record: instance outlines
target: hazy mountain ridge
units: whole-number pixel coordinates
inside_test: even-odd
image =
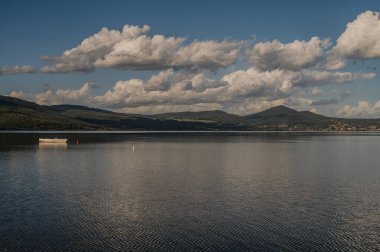
[[[230,114],[220,110],[213,110],[211,111],[188,112],[166,113],[154,115],[153,114],[152,118],[159,119],[169,119],[187,121],[200,121],[212,123],[225,123],[229,124],[234,123],[240,124],[238,123],[249,123],[249,121],[242,116],[234,115],[235,114]]]
[[[307,111],[297,111],[284,106],[277,106],[258,113],[245,116],[230,114],[220,110],[209,111],[191,112],[166,113],[153,115],[146,115],[119,113],[101,109],[88,107],[80,105],[59,105],[45,106],[15,98],[6,96],[0,96],[0,130],[373,130],[380,129],[380,119],[348,119],[329,117]]]

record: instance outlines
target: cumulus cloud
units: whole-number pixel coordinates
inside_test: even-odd
[[[290,43],[284,44],[277,40],[273,40],[272,42],[261,42],[256,44],[252,50],[248,52],[249,61],[258,69],[263,71],[268,70],[280,69],[291,70],[298,70],[311,67],[316,65],[322,61],[324,57],[324,49],[330,45],[330,40],[326,39],[322,40],[317,37],[313,37],[308,41],[304,41],[296,40]]]
[[[167,69],[169,70],[159,72],[158,74],[152,76],[145,84],[145,89],[150,91],[159,90],[167,90],[171,85],[171,79],[174,75],[174,73],[173,69]]]
[[[289,43],[285,43],[275,40],[268,42],[259,42],[251,46],[249,41],[217,40],[198,40],[190,41],[182,37],[170,37],[158,34],[149,35],[150,27],[146,25],[141,27],[125,25],[121,31],[105,28],[83,40],[78,46],[65,51],[59,56],[45,56],[40,58],[51,64],[38,70],[30,66],[20,66],[0,67],[0,75],[24,73],[57,73],[90,72],[98,68],[106,68],[130,70],[156,70],[155,74],[145,79],[120,80],[106,92],[95,96],[91,94],[95,84],[87,83],[77,89],[55,89],[48,85],[44,86],[43,92],[32,94],[14,91],[11,96],[34,101],[41,104],[53,104],[70,103],[87,105],[134,113],[154,113],[219,109],[238,114],[249,114],[278,105],[285,105],[303,110],[321,108],[326,105],[336,105],[352,95],[350,91],[336,93],[338,98],[325,99],[321,97],[321,86],[332,84],[341,84],[374,78],[376,73],[337,71],[346,65],[347,59],[360,60],[380,58],[380,16],[379,12],[365,11],[349,24],[333,46],[331,41],[314,36],[307,40],[295,40]],[[356,105],[346,105],[339,108],[338,115],[351,117],[379,115],[380,101],[373,105],[365,101],[361,101]],[[240,56],[248,57],[249,65],[241,70],[235,70],[241,64],[235,64]],[[244,55],[240,55],[241,48],[249,48]],[[223,75],[215,70],[226,68]],[[312,99],[305,98],[305,94],[309,95]]]
[[[297,71],[282,70],[260,71],[255,68],[251,68],[245,71],[237,71],[227,75],[221,79],[229,83],[227,91],[231,96],[243,97],[250,96],[259,97],[263,96],[272,97],[284,97],[289,96],[294,93],[295,88],[316,87],[329,84],[349,83],[356,79],[363,79],[372,78],[375,76],[364,73],[338,72],[305,70]]]
[[[375,58],[380,57],[380,23],[379,12],[367,11],[358,16],[354,21],[347,24],[346,29],[340,36],[337,40],[337,45],[336,43],[335,49],[339,54],[347,58],[358,59],[362,59]]]
[[[380,21],[379,12],[367,11],[357,16],[355,20],[347,24],[345,31],[340,36],[336,41],[336,45],[331,51],[327,65],[327,68],[332,69],[339,69],[344,67],[346,63],[346,59],[353,59],[362,60],[380,57]]]
[[[360,101],[355,105],[345,105],[338,110],[337,114],[338,116],[347,117],[373,117],[375,116],[380,117],[380,100],[373,105],[372,105],[367,101]]]
[[[153,80],[159,79],[159,83],[168,81],[168,77],[162,78],[157,77],[168,76],[173,77],[173,73],[168,71],[161,72],[147,81],[137,79],[126,81],[121,81],[116,84],[113,89],[108,91],[103,95],[95,97],[94,102],[97,106],[140,111],[145,110],[152,114],[154,107],[162,109],[171,106],[192,110],[191,106],[194,104],[219,104],[220,106],[228,108],[228,112],[251,113],[254,106],[256,111],[263,108],[267,108],[274,104],[284,104],[302,109],[314,105],[321,105],[334,104],[338,102],[337,100],[325,100],[313,101],[309,99],[293,97],[298,89],[310,87],[316,87],[329,84],[338,84],[351,82],[356,79],[366,79],[374,76],[363,73],[356,74],[349,72],[314,71],[307,70],[297,71],[277,70],[261,72],[255,68],[251,68],[245,71],[238,71],[225,75],[219,80],[212,80],[207,78],[202,74],[195,74],[188,78],[183,78],[170,83],[168,89],[161,89],[157,88],[153,89],[147,88],[146,84]],[[260,107],[257,102],[262,104]],[[254,103],[251,99],[255,99]]]
[[[17,66],[12,66],[0,67],[0,75],[14,74],[27,73],[36,73],[37,71],[36,69],[29,65],[25,65],[21,66],[15,65]]]
[[[186,38],[176,37],[166,37],[162,35],[156,35],[150,36],[147,34],[151,28],[145,24],[143,27],[125,25],[121,31],[104,28],[97,33],[83,40],[80,45],[64,52],[61,56],[53,57],[42,57],[43,60],[53,63],[52,66],[43,67],[42,72],[51,73],[89,72],[97,68],[110,68],[136,70],[158,70],[172,68],[187,68],[204,69],[213,71],[234,64],[239,56],[240,48],[243,42],[231,41],[194,41],[189,44],[184,44]]]
[[[244,99],[251,98],[264,98],[268,100],[274,100],[284,98],[288,98],[296,92],[297,88],[302,88],[315,85],[325,85],[329,83],[342,83],[352,81],[355,76],[351,73],[338,72],[334,73],[330,72],[326,72],[310,71],[306,70],[297,72],[281,70],[276,70],[263,72],[253,68],[243,71],[238,71],[228,74],[217,80],[207,78],[202,74],[194,74],[185,78],[174,80],[172,71],[164,71],[152,77],[147,81],[139,79],[134,79],[126,81],[118,81],[112,90],[108,90],[105,94],[94,97],[92,102],[101,107],[114,108],[119,108],[133,107],[133,108],[162,105],[188,105],[202,103],[217,103],[222,105],[233,103],[241,103]],[[159,88],[164,83],[165,88]],[[151,82],[155,83],[152,89]]]
[[[236,61],[239,56],[240,49],[239,46],[243,44],[243,42],[229,41],[224,41],[220,42],[216,41],[193,41],[190,45],[181,47],[175,55],[172,62],[173,66],[178,67],[196,68],[203,69],[216,70],[220,68],[227,67],[231,65]]]
[[[109,90],[102,94],[94,96],[91,93],[95,85],[87,83],[81,88],[72,90],[58,89],[59,90],[49,89],[44,92],[35,94],[29,94],[21,92],[13,92],[9,95],[20,98],[35,101],[41,104],[50,104],[71,103],[87,105],[114,110],[138,113],[155,113],[168,111],[185,110],[194,110],[194,108],[225,108],[228,112],[251,113],[254,106],[256,110],[275,104],[284,104],[302,109],[313,104],[312,100],[301,97],[297,97],[301,90],[312,87],[318,87],[322,85],[346,83],[358,78],[369,78],[365,73],[359,75],[348,72],[338,72],[303,70],[299,71],[280,70],[261,71],[253,67],[249,69],[237,71],[227,74],[218,79],[207,78],[204,73],[180,71],[176,72],[172,69],[164,70],[152,76],[146,80],[140,79],[132,79],[124,81],[119,81]],[[262,103],[260,107],[256,102]],[[313,105],[318,105],[315,101]]]
[[[344,68],[346,65],[346,59],[345,59],[335,51],[333,50],[331,50],[329,54],[328,58],[325,65],[325,68],[329,70],[336,70]]]
[[[36,102],[42,105],[50,105],[70,103],[73,104],[90,104],[90,93],[96,86],[92,83],[86,83],[79,89],[64,89],[52,90],[50,89],[44,92],[35,94],[30,94],[19,91],[14,91],[10,93],[10,96],[22,99],[29,100]]]
[[[147,88],[146,82],[140,79],[134,79],[126,81],[118,81],[111,91],[110,89],[104,94],[93,98],[93,102],[99,106],[110,108],[119,108],[132,107],[136,108],[141,107],[163,105],[190,105],[202,103],[215,103],[218,99],[218,97],[222,97],[222,89],[225,88],[226,83],[216,80],[211,80],[204,77],[203,74],[196,74],[190,78],[171,83],[169,89],[165,90]]]

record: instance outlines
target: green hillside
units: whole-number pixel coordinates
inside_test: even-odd
[[[0,96],[0,130],[228,130],[327,130],[349,131],[352,130],[375,130],[380,129],[380,119],[347,119],[328,117],[307,111],[300,112],[283,106],[277,106],[261,112],[245,116],[234,115],[218,110],[211,111],[189,112],[168,113],[153,115],[145,115],[118,113],[106,110],[77,105],[61,105],[45,106],[15,98],[4,96]]]

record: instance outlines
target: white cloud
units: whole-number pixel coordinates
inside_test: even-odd
[[[331,50],[328,56],[325,66],[326,69],[331,70],[336,70],[344,68],[346,65],[346,60],[333,49],[334,50]]]
[[[221,81],[207,79],[201,74],[196,74],[188,78],[170,83],[170,88],[164,90],[147,88],[146,83],[142,80],[138,79],[134,79],[126,81],[118,81],[111,91],[110,89],[104,94],[93,98],[93,103],[97,104],[98,106],[112,108],[133,108],[162,105],[190,105],[202,103],[215,103],[222,94],[221,89],[225,88],[225,83]],[[153,78],[156,78],[161,75],[159,74]]]
[[[166,37],[162,35],[157,35],[149,36],[147,34],[151,27],[145,25],[141,27],[125,25],[121,31],[104,28],[100,31],[82,41],[80,45],[72,49],[65,51],[62,56],[54,57],[42,57],[43,60],[53,63],[53,66],[43,67],[42,72],[49,73],[89,72],[96,68],[111,68],[135,70],[152,70],[172,68],[189,68],[215,70],[229,66],[235,63],[239,56],[240,48],[243,42],[231,41],[195,41],[185,46],[185,38],[178,37]]]
[[[240,50],[240,46],[244,42],[228,41],[224,41],[220,42],[216,41],[195,41],[189,45],[180,48],[173,59],[173,64],[174,66],[191,68],[195,67],[201,69],[218,70],[216,69],[227,67],[235,63],[235,62],[239,56]]]
[[[292,95],[294,92],[295,88],[315,87],[330,84],[338,84],[351,82],[356,79],[363,79],[372,78],[375,76],[364,73],[355,74],[350,72],[310,71],[312,70],[292,71],[284,70],[260,71],[255,68],[251,68],[245,71],[240,70],[227,75],[221,79],[229,83],[227,91],[231,96],[244,97],[250,96],[259,97],[263,96],[272,97],[284,97]]]
[[[21,66],[15,65],[17,66],[12,66],[0,67],[0,75],[14,74],[27,73],[36,73],[37,71],[36,69],[29,65],[25,65]]]
[[[306,70],[298,72],[279,70],[261,72],[254,68],[243,71],[237,71],[226,75],[219,80],[214,80],[206,78],[203,74],[196,74],[174,81],[173,73],[169,71],[164,71],[146,81],[139,79],[135,79],[117,82],[113,89],[106,92],[105,94],[94,97],[92,101],[96,106],[111,108],[135,108],[153,106],[174,105],[187,105],[198,104],[217,103],[222,106],[232,103],[240,103],[247,98],[260,98],[268,100],[273,100],[290,97],[295,93],[297,88],[303,88],[309,85],[324,85],[330,83],[337,83],[350,82],[355,76],[351,73],[345,73],[339,72],[335,73],[327,72],[310,71]],[[149,85],[153,80],[160,83],[153,88]],[[164,89],[159,88],[161,83],[165,83]],[[170,83],[166,84],[169,79],[168,76],[172,78]],[[312,104],[309,100],[307,104]]]
[[[357,59],[361,60],[375,58],[380,58],[380,21],[379,12],[367,11],[357,16],[355,20],[347,24],[345,31],[339,37],[336,42],[336,46],[331,50],[328,61],[326,65],[327,68],[334,70],[342,68],[346,65],[346,59]]]
[[[261,72],[254,68],[251,68],[245,71],[237,71],[226,75],[219,80],[208,79],[202,74],[187,75],[186,78],[176,78],[170,74],[171,82],[166,89],[154,88],[156,89],[147,88],[146,83],[154,79],[158,79],[162,80],[159,76],[166,76],[167,71],[162,72],[147,81],[137,79],[117,82],[113,89],[108,91],[103,95],[94,97],[93,102],[97,106],[118,109],[122,109],[128,111],[147,111],[154,114],[155,108],[160,112],[165,108],[174,111],[174,109],[169,109],[170,105],[185,110],[193,110],[192,106],[196,104],[203,104],[203,106],[210,106],[214,108],[216,104],[231,112],[238,112],[243,114],[252,112],[252,107],[256,107],[255,111],[264,107],[280,103],[301,108],[310,106],[313,101],[309,99],[294,97],[298,90],[306,87],[349,82],[356,78],[355,74],[347,72],[324,72],[304,70],[298,72],[279,70]],[[253,98],[254,102],[246,102]],[[165,83],[169,78],[163,78]],[[263,105],[258,105],[258,101]]]
[[[223,80],[215,80],[209,79],[204,76],[204,74],[200,73],[202,74],[197,74],[191,78],[191,87],[198,93],[206,91],[208,89],[215,89],[228,86],[230,84],[229,83]]]
[[[173,69],[167,69],[169,70],[159,72],[157,75],[154,75],[147,81],[145,85],[145,89],[150,91],[159,90],[167,90],[171,85],[171,80],[169,80],[173,77],[174,73]]]
[[[362,13],[352,22],[347,24],[346,29],[340,36],[337,40],[337,45],[336,43],[335,49],[339,54],[346,58],[359,59],[364,59],[380,57],[380,23],[379,12],[367,11]]]
[[[77,89],[45,89],[42,93],[31,94],[14,91],[10,95],[44,104],[75,103],[134,113],[157,113],[175,111],[191,111],[215,109],[224,109],[230,112],[241,114],[253,113],[277,105],[285,105],[301,109],[315,109],[315,106],[338,104],[351,95],[350,90],[340,94],[340,98],[311,100],[303,97],[307,92],[313,96],[320,96],[322,85],[349,83],[358,80],[374,79],[375,73],[337,71],[345,66],[348,59],[364,59],[380,58],[380,12],[366,11],[349,23],[332,48],[330,39],[321,39],[315,36],[307,40],[295,40],[289,43],[284,43],[277,40],[257,43],[248,50],[244,56],[249,58],[250,68],[242,70],[234,70],[241,64],[235,64],[240,56],[241,47],[247,48],[250,41],[212,40],[200,40],[188,41],[182,37],[168,37],[158,34],[149,35],[150,27],[146,25],[141,27],[125,25],[121,31],[105,28],[85,39],[76,47],[65,51],[61,56],[41,58],[51,64],[39,70],[30,66],[18,66],[0,67],[0,75],[24,73],[56,73],[89,72],[99,68],[107,68],[133,70],[157,70],[157,73],[146,79],[132,79],[118,82],[104,94],[94,96],[90,93],[95,86],[89,82]],[[339,109],[338,114],[342,116],[355,117],[375,116],[380,115],[380,101],[373,105],[366,101],[361,101],[356,105],[345,105]],[[225,67],[224,72],[230,72],[222,76],[214,71]]]
[[[338,110],[337,115],[340,116],[353,118],[351,117],[373,117],[375,116],[380,117],[380,100],[373,105],[372,105],[367,101],[360,101],[355,105],[345,105]]]
[[[19,91],[14,91],[10,93],[10,96],[22,99],[29,100],[33,101],[39,104],[44,105],[64,104],[68,103],[73,104],[90,104],[90,94],[94,87],[94,84],[90,83],[86,83],[79,89],[75,89],[71,90],[69,89],[47,90],[46,92],[35,94],[30,94]]]
[[[277,40],[273,40],[272,42],[261,42],[256,44],[252,50],[248,52],[249,60],[255,67],[263,71],[268,70],[280,69],[291,70],[298,70],[315,66],[323,60],[324,53],[324,49],[330,45],[330,41],[328,39],[322,40],[317,37],[313,37],[308,41],[304,41],[296,40],[293,42],[286,44],[281,43]]]
[[[330,84],[336,84],[350,82],[356,78],[369,78],[366,74],[355,74],[346,72],[313,71],[309,70],[295,71],[284,70],[260,71],[253,67],[245,71],[240,70],[227,74],[219,79],[209,79],[202,73],[181,71],[176,73],[172,69],[164,70],[146,80],[138,79],[132,79],[124,81],[118,81],[113,88],[100,95],[94,96],[90,93],[95,86],[88,82],[81,88],[72,90],[58,89],[35,94],[28,94],[21,92],[11,92],[11,96],[34,101],[41,104],[55,104],[68,103],[81,104],[110,109],[138,113],[144,112],[149,113],[155,113],[169,111],[175,111],[176,109],[193,111],[197,108],[224,108],[228,111],[244,114],[275,104],[284,104],[303,109],[311,106],[312,100],[299,97],[300,91],[307,88]]]

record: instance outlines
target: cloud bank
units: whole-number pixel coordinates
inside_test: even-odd
[[[51,64],[42,68],[37,72],[46,73],[57,73],[90,72],[97,68],[108,68],[130,70],[141,70],[190,69],[200,71],[214,71],[234,65],[240,56],[247,57],[249,63],[260,71],[281,70],[299,71],[303,69],[320,68],[334,70],[344,68],[348,59],[360,60],[380,58],[380,12],[367,11],[358,15],[356,19],[347,24],[346,28],[336,41],[335,46],[330,38],[322,39],[316,36],[312,37],[308,40],[297,40],[287,43],[276,40],[269,42],[258,42],[251,48],[245,48],[246,55],[241,55],[241,48],[250,45],[249,40],[243,41],[225,40],[221,41],[211,40],[196,40],[189,42],[184,37],[168,37],[158,34],[149,35],[150,29],[148,25],[141,26],[125,25],[121,31],[104,27],[98,32],[82,41],[78,46],[65,51],[59,56],[41,56],[42,60]],[[36,69],[30,66],[0,67],[0,74],[35,73]]]
[[[29,94],[21,92],[11,92],[11,96],[34,101],[41,104],[50,104],[73,103],[136,113],[158,113],[165,109],[173,112],[177,109],[194,111],[194,107],[200,108],[221,109],[234,113],[247,114],[259,111],[262,107],[278,104],[286,104],[300,107],[304,106],[323,105],[326,101],[315,101],[299,96],[300,91],[310,88],[314,88],[330,84],[340,85],[345,83],[349,83],[357,79],[365,79],[372,78],[372,74],[358,73],[303,70],[299,71],[281,70],[261,71],[254,67],[244,70],[240,70],[229,73],[218,79],[210,79],[203,73],[176,72],[172,69],[164,70],[146,80],[140,79],[132,79],[118,82],[110,89],[101,95],[92,96],[93,84],[87,83],[77,90],[48,90],[44,92],[35,94]]]
[[[330,69],[339,69],[344,67],[348,59],[360,60],[371,59],[380,57],[380,21],[379,12],[367,11],[357,16],[355,20],[347,24],[345,31],[340,36],[336,41],[336,45],[331,52],[327,67]]]
[[[360,101],[355,105],[345,105],[341,108],[339,109],[337,113],[339,116],[346,117],[359,117],[363,118],[370,117],[379,117],[380,119],[380,100],[375,103],[375,104],[371,105],[368,101]]]
[[[209,70],[214,71],[234,64],[239,56],[241,42],[233,41],[216,41],[212,40],[202,41],[194,41],[189,44],[185,44],[185,38],[177,37],[166,37],[162,35],[156,35],[150,36],[147,34],[151,28],[145,24],[143,27],[125,25],[121,31],[103,28],[97,33],[83,40],[80,45],[64,52],[61,56],[54,57],[42,56],[42,60],[53,63],[53,66],[43,67],[42,72],[49,73],[89,72],[97,68],[112,68],[130,70],[159,70],[171,68],[181,69],[186,68],[192,69]]]
[[[350,91],[333,97],[322,97],[322,86],[337,85],[375,78],[376,74],[369,72],[356,72],[340,70],[344,68],[349,60],[362,60],[380,58],[380,20],[378,12],[366,11],[349,23],[335,42],[328,38],[321,38],[314,36],[306,40],[296,40],[285,43],[278,40],[263,42],[224,40],[198,40],[190,41],[182,37],[170,37],[159,34],[150,34],[150,27],[125,25],[121,31],[105,28],[86,38],[77,46],[67,50],[58,56],[45,56],[40,59],[51,64],[38,70],[30,66],[0,67],[0,75],[23,73],[58,73],[89,72],[100,68],[142,71],[147,70],[155,72],[145,79],[134,79],[120,80],[101,95],[93,95],[94,84],[86,83],[78,89],[51,89],[29,94],[16,90],[9,95],[46,104],[75,103],[134,113],[157,113],[169,111],[207,109],[220,109],[239,114],[248,114],[273,106],[282,104],[316,111],[314,106],[338,106],[342,101],[352,95]],[[342,116],[359,115],[375,115],[377,103],[372,106],[367,102],[359,102],[358,105],[346,105],[340,108],[337,114]]]
[[[284,44],[277,40],[270,42],[260,42],[255,45],[252,51],[248,52],[249,62],[261,70],[272,70],[277,69],[294,70],[294,71],[315,66],[323,60],[324,53],[324,49],[330,45],[330,40],[326,39],[322,40],[317,37],[313,37],[308,41],[302,41],[296,40],[288,44]]]
[[[375,58],[380,57],[380,23],[379,12],[367,11],[358,16],[353,22],[347,24],[346,29],[340,36],[337,40],[337,43],[334,49],[342,56],[345,58],[354,59],[364,59]]]
[[[14,66],[0,67],[0,75],[18,74],[25,73],[36,73],[37,71],[38,70],[29,65],[25,65],[21,66],[15,65],[17,66]]]

